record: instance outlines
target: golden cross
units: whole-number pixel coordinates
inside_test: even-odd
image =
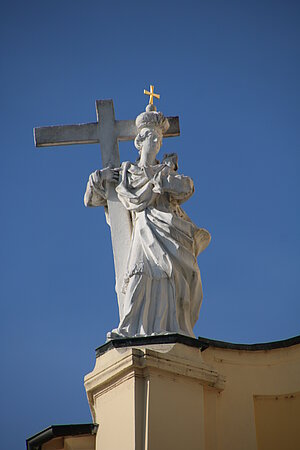
[[[144,94],[151,96],[149,98],[149,104],[153,104],[153,97],[157,97],[155,98],[160,99],[160,94],[158,94],[154,93],[154,86],[152,85],[150,85],[150,92],[146,90],[144,90]]]

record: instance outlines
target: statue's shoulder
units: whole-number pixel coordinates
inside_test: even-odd
[[[133,163],[129,161],[126,161],[121,164],[121,166],[122,170],[129,171],[131,173],[136,173],[140,171],[140,170],[139,166],[135,163]]]

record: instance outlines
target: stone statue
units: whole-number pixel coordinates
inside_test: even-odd
[[[199,229],[190,219],[180,206],[194,194],[194,187],[192,179],[178,173],[178,159],[176,153],[165,154],[161,162],[156,158],[162,144],[162,138],[169,126],[168,119],[150,102],[145,111],[136,118],[137,133],[134,143],[139,155],[135,163],[125,162],[119,167],[108,167],[96,171],[90,175],[84,199],[86,206],[104,206],[109,220],[107,209],[107,187],[114,183],[117,196],[124,207],[129,212],[132,228],[125,274],[122,286],[123,301],[119,305],[120,325],[108,334],[109,339],[139,336],[145,336],[172,333],[178,333],[194,337],[193,328],[198,318],[203,295],[200,273],[196,258],[210,243],[210,234],[204,229]]]

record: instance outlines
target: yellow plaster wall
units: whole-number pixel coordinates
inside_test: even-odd
[[[41,446],[41,450],[95,450],[95,435],[78,435],[76,436],[67,436],[54,438],[49,441],[45,443]]]
[[[210,389],[204,389],[205,440],[206,450],[279,450],[296,449],[300,448],[299,440],[298,422],[300,427],[299,403],[300,381],[300,344],[291,347],[264,351],[253,351],[222,349],[210,347],[202,353],[203,360],[212,366],[227,378],[225,388],[221,393]],[[280,435],[282,441],[277,440],[275,435]],[[285,396],[295,396],[288,401]],[[280,422],[284,416],[285,419],[280,427]],[[293,442],[289,448],[286,442]],[[285,442],[284,448],[280,442]],[[278,400],[274,400],[277,396]]]
[[[296,450],[300,449],[300,387],[300,344],[285,348],[262,351],[236,350],[210,347],[201,353],[199,349],[181,344],[172,344],[168,346],[158,347],[115,349],[111,350],[97,359],[94,371],[85,377],[85,385],[94,419],[99,425],[96,441],[96,450],[116,450],[120,448],[127,450],[183,450]]]
[[[99,424],[96,440],[96,449],[135,449],[135,418],[134,409],[135,411],[134,398],[135,380],[133,376],[129,375],[126,379],[122,379],[121,383],[116,383],[108,387],[97,396],[95,408],[98,412],[97,420]]]
[[[147,399],[148,403],[147,408],[148,420],[146,421],[147,427],[145,448],[148,450],[167,449],[182,450],[180,449],[197,450],[204,450],[204,430],[203,407],[203,386],[199,383],[191,381],[182,377],[151,374],[147,384],[148,392]]]
[[[255,416],[256,426],[258,450],[291,450],[300,449],[300,392],[297,393],[279,396],[256,396],[254,399]]]

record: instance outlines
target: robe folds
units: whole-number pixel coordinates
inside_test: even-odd
[[[194,185],[190,178],[179,174],[165,163],[142,167],[126,161],[121,168],[121,180],[115,189],[119,199],[132,216],[132,233],[126,272],[122,289],[124,296],[119,326],[109,334],[109,338],[157,335],[157,334],[178,333],[194,337],[193,328],[198,318],[203,295],[200,273],[197,261],[197,255],[206,248],[210,241],[210,235],[206,230],[198,228],[189,218],[179,205],[185,201],[194,193]],[[96,186],[90,176],[87,192],[90,199],[90,205],[105,205],[105,185],[101,182]]]

